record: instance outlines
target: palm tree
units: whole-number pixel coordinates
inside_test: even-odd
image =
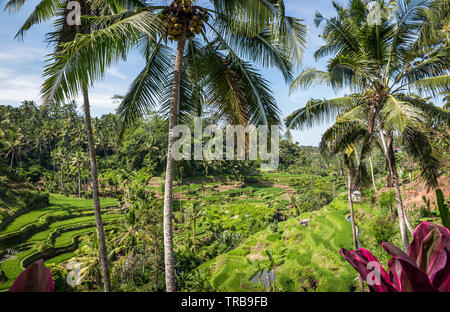
[[[77,150],[72,156],[70,163],[73,167],[75,167],[77,171],[78,183],[78,198],[81,198],[81,173],[83,168],[85,164],[86,157],[85,156],[81,150]]]
[[[356,228],[354,208],[352,195],[352,191],[356,189],[360,190],[369,187],[370,183],[370,177],[366,168],[365,159],[370,157],[373,146],[370,135],[362,123],[355,122],[351,124],[342,123],[339,116],[335,124],[326,131],[323,135],[319,146],[322,155],[327,158],[335,156],[339,156],[347,168],[347,192],[350,214],[350,220],[352,228],[352,235],[354,247],[356,249],[360,248],[358,241]],[[363,281],[360,277],[360,292],[364,291]]]
[[[377,189],[375,179],[373,166],[373,162],[372,155],[369,155],[369,160],[371,176],[372,184],[374,191],[377,192]]]
[[[279,68],[288,82],[292,77],[292,70],[300,61],[305,40],[306,29],[299,19],[286,16],[283,1],[246,0],[211,0],[206,8],[198,6],[192,1],[175,0],[158,5],[151,4],[116,14],[90,19],[100,28],[96,31],[77,37],[74,41],[65,44],[62,51],[53,56],[54,63],[46,69],[47,80],[44,85],[44,93],[57,98],[74,95],[84,87],[83,82],[92,83],[103,75],[107,66],[125,57],[129,50],[137,46],[147,61],[146,66],[132,84],[118,111],[125,126],[130,125],[162,101],[169,120],[169,132],[164,199],[164,232],[166,287],[168,291],[175,291],[175,280],[172,225],[173,174],[174,167],[172,147],[175,139],[173,129],[178,122],[193,114],[199,116],[202,104],[206,104],[218,111],[223,120],[244,125],[250,122],[257,124],[279,124],[279,113],[268,84],[249,62],[254,62],[266,67]],[[172,50],[166,45],[168,40],[176,45],[174,63],[172,57]]]
[[[128,212],[123,215],[122,220],[121,226],[122,228],[118,235],[111,240],[112,244],[116,247],[113,252],[115,253],[119,251],[124,249],[128,251],[136,247],[137,243],[137,238],[138,234],[137,227],[138,221],[134,206]]]
[[[328,19],[316,12],[315,25],[325,24],[323,32],[321,36],[326,43],[315,52],[316,59],[331,55],[326,72],[311,68],[305,69],[292,84],[292,90],[301,87],[305,88],[317,83],[324,83],[336,89],[347,87],[358,93],[331,100],[310,100],[305,107],[294,112],[286,120],[287,128],[299,128],[335,118],[340,113],[347,111],[340,119],[341,124],[356,121],[364,122],[369,134],[381,140],[395,192],[402,240],[406,250],[409,244],[406,229],[412,230],[404,211],[394,153],[394,135],[399,137],[409,153],[421,164],[422,176],[430,186],[436,186],[438,161],[428,135],[429,131],[424,123],[425,116],[431,116],[438,122],[450,122],[450,113],[411,93],[417,83],[423,79],[445,75],[450,68],[449,47],[443,44],[431,53],[425,53],[428,49],[424,40],[426,34],[422,34],[426,19],[422,13],[431,8],[430,1],[417,1],[397,0],[395,7],[388,7],[385,1],[378,1],[382,12],[381,23],[373,25],[367,21],[368,16],[367,1],[359,0],[350,0],[347,9],[334,3],[338,15]]]
[[[60,154],[60,149],[56,150],[52,150],[50,154],[51,160],[52,158],[52,162],[54,169],[54,170],[56,174],[59,170],[60,171],[59,176],[59,186],[61,190],[62,188],[62,166],[58,166],[58,170],[57,167],[57,163],[60,162],[62,163],[62,157]]]
[[[205,213],[205,207],[204,203],[201,203],[197,201],[195,201],[190,207],[187,211],[187,215],[189,219],[192,224],[193,238],[193,247],[194,255],[196,252],[196,240],[197,224],[197,220],[202,217]]]
[[[43,1],[39,3],[15,36],[22,39],[27,30],[34,25],[58,16],[54,25],[57,31],[48,34],[48,40],[55,45],[55,54],[60,53],[61,45],[72,40],[79,34],[89,34],[94,26],[89,21],[83,20],[81,25],[69,25],[68,20],[69,9],[67,7],[69,1],[53,0],[48,1]],[[88,142],[90,158],[95,219],[97,228],[100,252],[100,259],[102,270],[105,291],[109,292],[111,289],[106,246],[105,237],[101,215],[98,179],[98,171],[91,119],[88,89],[88,80],[80,79],[80,88],[83,98],[83,107],[85,118],[85,124]],[[111,0],[100,1],[93,3],[83,0],[78,0],[80,7],[82,16],[90,16],[98,14],[108,14],[116,10],[122,10],[122,5],[132,4],[125,1],[119,5],[117,1]],[[26,1],[12,0],[6,4],[5,8],[11,12],[19,11]],[[45,88],[43,91],[45,102],[62,101],[63,97],[58,97],[52,96],[52,92]],[[58,84],[53,80],[49,89],[53,89]]]
[[[359,248],[356,226],[354,209],[352,193],[353,189],[352,179],[352,175],[354,175],[355,167],[353,162],[351,158],[355,156],[355,148],[348,148],[347,152],[343,153],[343,157],[344,163],[347,167],[347,194],[350,212],[350,218],[352,229],[352,237],[355,250]],[[362,278],[360,276],[360,291],[362,292],[364,291],[363,282]]]
[[[21,132],[20,128],[16,127],[9,119],[4,119],[1,123],[3,129],[0,133],[0,136],[3,140],[3,144],[6,149],[5,158],[11,157],[10,164],[10,168],[12,171],[13,165],[15,160],[19,161],[20,158],[21,148],[23,145],[24,136],[19,132]]]
[[[111,288],[110,275],[108,265],[108,259],[105,235],[102,221],[99,191],[98,168],[92,126],[90,111],[90,106],[88,90],[88,85],[86,81],[84,81],[81,89],[83,97],[83,109],[89,149],[92,186],[92,193],[93,197],[95,218],[97,230],[97,234],[99,245],[99,253],[105,292],[110,292]],[[91,8],[88,2],[84,0],[80,0],[82,15],[91,15]],[[90,25],[85,23],[81,30],[77,29],[71,29],[73,34],[79,33],[83,33],[85,34],[90,32]],[[63,15],[64,23],[63,30],[71,27],[66,24],[66,14]],[[64,38],[60,43],[65,42]]]
[[[72,261],[76,261],[80,266],[79,281],[80,282],[86,281],[94,283],[101,283],[101,279],[103,272],[98,268],[101,267],[101,257],[98,256],[99,250],[99,241],[94,234],[86,237],[82,240],[80,244],[80,248],[76,250],[76,254]]]

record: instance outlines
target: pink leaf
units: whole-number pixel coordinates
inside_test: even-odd
[[[54,292],[54,287],[52,275],[49,269],[45,265],[42,258],[29,266],[18,276],[14,282],[9,290],[11,292]]]
[[[388,273],[384,269],[375,256],[369,251],[363,248],[358,249],[350,252],[344,249],[341,249],[340,252],[346,259],[360,274],[363,279],[368,282],[370,287],[377,292],[396,292],[397,290],[393,283],[390,280]],[[372,278],[375,277],[375,280]]]
[[[448,229],[429,222],[424,222],[419,225],[414,233],[414,237],[413,241],[409,247],[407,252],[410,257],[414,259],[418,267],[427,274],[434,287],[439,288],[449,288],[448,275],[450,274],[448,261],[449,263],[450,260],[448,255],[450,250],[450,232]]]

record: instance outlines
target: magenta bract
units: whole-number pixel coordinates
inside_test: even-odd
[[[450,232],[448,229],[429,222],[423,222],[417,228],[414,233],[414,238],[406,253],[391,243],[383,243],[382,246],[392,257],[388,263],[389,271],[389,275],[383,268],[369,250],[361,248],[350,252],[344,249],[339,250],[346,259],[360,274],[364,280],[368,282],[369,286],[372,291],[383,292],[431,292],[437,291],[444,292],[450,292]]]
[[[49,269],[45,265],[42,258],[29,266],[18,276],[14,282],[9,290],[11,292],[54,292],[54,287],[52,275]]]

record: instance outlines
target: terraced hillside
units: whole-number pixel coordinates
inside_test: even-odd
[[[256,266],[245,259],[262,260],[261,253],[269,246],[287,247],[286,240],[295,248],[303,227],[297,226],[295,232],[290,229],[299,222],[297,207],[305,196],[315,200],[329,201],[327,194],[340,191],[342,187],[339,182],[333,182],[329,177],[301,174],[272,173],[245,177],[241,180],[231,177],[220,177],[179,181],[174,189],[174,234],[175,250],[184,270],[192,270],[213,258],[213,263],[229,262],[225,268],[214,267],[212,282],[216,290],[259,290],[249,280],[255,273]],[[76,255],[80,236],[95,232],[95,223],[92,208],[92,201],[69,198],[62,195],[50,194],[50,205],[29,211],[11,220],[0,232],[0,259],[5,260],[0,264],[1,276],[0,290],[6,290],[15,278],[29,263],[43,257],[47,264],[63,265]],[[327,232],[330,225],[335,223],[337,233],[345,236],[350,227],[345,220],[346,204],[343,209],[327,216],[323,222],[319,222],[321,215],[326,213],[310,212],[319,216],[312,222],[311,229],[317,224],[319,231]],[[117,228],[120,215],[115,207],[116,201],[112,199],[102,199],[103,217],[106,229]],[[201,202],[204,210],[197,225],[194,239],[192,223],[189,211],[194,201]],[[161,199],[161,180],[155,177],[146,188],[148,192],[154,191]],[[244,270],[233,277],[226,274],[234,266]],[[322,207],[321,201],[316,201],[317,207],[300,207],[303,210],[313,211]],[[289,257],[300,258],[307,256],[289,250]],[[301,289],[298,283],[285,289]],[[274,253],[278,260],[283,252],[278,252],[276,247]],[[310,234],[310,241],[317,236]],[[192,252],[194,244],[197,250]],[[232,249],[231,253],[223,254]],[[329,251],[330,256],[334,251]]]
[[[55,194],[51,194],[49,198],[49,205],[28,211],[19,215],[8,222],[0,232],[0,284],[0,290],[6,290],[22,270],[35,260],[42,258],[55,264],[71,258],[73,252],[77,247],[78,237],[95,231],[95,223],[92,200],[78,199]],[[114,208],[117,204],[115,199],[104,198],[100,201],[103,209],[103,218],[106,229],[114,227],[120,217],[119,211]]]
[[[15,218],[20,215],[31,210],[44,207],[48,205],[49,201],[48,194],[40,192],[34,191],[17,189],[11,188],[4,184],[0,184],[0,231],[10,222]]]
[[[205,211],[202,217],[202,222],[198,225],[196,235],[201,246],[207,247],[213,237],[212,233],[219,231],[238,234],[244,237],[264,229],[270,223],[284,220],[296,214],[291,198],[296,198],[307,193],[312,197],[321,198],[324,194],[333,192],[333,184],[330,179],[312,175],[300,174],[268,173],[259,175],[246,177],[241,180],[230,177],[215,178],[183,181],[183,183],[178,182],[174,189],[174,214],[175,246],[184,246],[191,235],[191,224],[185,220],[186,216],[186,211],[191,205],[193,201],[198,200],[204,204]],[[161,197],[161,189],[160,185],[162,181],[158,178],[153,178],[147,189],[156,192],[157,196]],[[343,186],[336,182],[335,190]],[[309,209],[319,209],[323,204]]]
[[[200,270],[211,271],[210,284],[218,291],[261,291],[260,284],[253,282],[258,273],[258,262],[261,268],[267,268],[270,262],[265,251],[269,251],[276,261],[274,266],[277,291],[289,291],[293,292],[310,291],[339,291],[343,292],[355,290],[357,284],[355,272],[339,253],[340,248],[352,249],[351,224],[345,219],[348,215],[348,207],[344,194],[328,205],[319,210],[279,223],[277,227],[270,226],[266,229],[251,236],[235,249],[225,254],[219,256],[199,267]],[[355,206],[358,216],[370,213],[370,206],[364,204]],[[311,218],[308,226],[301,225],[299,221],[305,218]],[[371,239],[365,235],[365,244]]]

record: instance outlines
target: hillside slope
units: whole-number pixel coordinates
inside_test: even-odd
[[[277,291],[290,291],[294,292],[307,291],[352,291],[356,287],[355,272],[339,253],[340,248],[352,249],[351,228],[350,224],[346,219],[348,212],[348,207],[344,196],[341,196],[320,210],[302,216],[312,219],[307,227],[300,225],[301,218],[292,218],[284,222],[280,222],[276,228],[270,226],[265,230],[252,235],[237,248],[210,261],[201,266],[200,269],[210,269],[212,273],[210,281],[214,289],[218,291],[260,291],[259,285],[250,281],[259,271],[254,262],[259,262],[263,267],[269,263],[268,258],[265,252],[267,249],[275,259],[276,283]]]

